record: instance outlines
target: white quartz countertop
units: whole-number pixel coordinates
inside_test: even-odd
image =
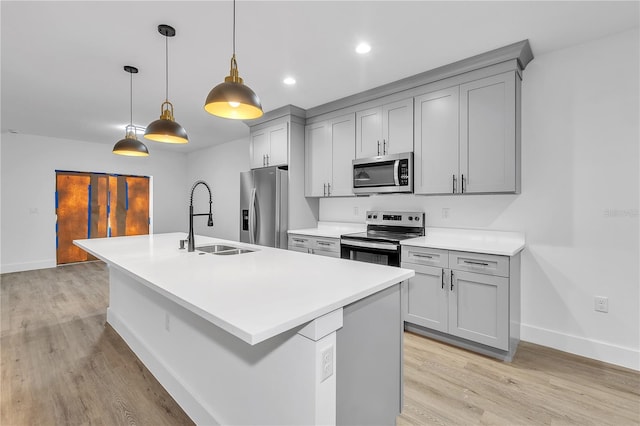
[[[501,255],[513,256],[520,252],[525,247],[525,239],[524,234],[516,232],[446,228],[433,228],[427,227],[425,230],[425,236],[400,241],[402,245],[432,248]]]
[[[387,288],[414,275],[412,270],[320,256],[200,236],[196,236],[196,246],[223,244],[252,249],[257,251],[236,255],[216,255],[197,251],[189,253],[186,249],[179,250],[179,240],[187,238],[185,232],[126,237],[74,240],[75,244],[114,267],[119,268],[145,285],[246,342],[253,345]]]
[[[304,235],[314,237],[339,238],[344,234],[361,232],[366,231],[366,225],[364,224],[335,222],[319,222],[316,228],[299,229],[295,230],[289,230],[288,234]]]

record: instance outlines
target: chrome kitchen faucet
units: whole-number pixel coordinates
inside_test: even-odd
[[[188,246],[188,252],[195,252],[195,242],[193,228],[193,216],[208,216],[207,226],[211,227],[213,226],[212,207],[212,194],[211,190],[209,186],[204,180],[199,180],[194,183],[192,187],[190,196],[189,217],[189,223]],[[209,193],[209,214],[205,213],[193,214],[193,197],[195,188],[200,184],[204,185],[207,189]]]

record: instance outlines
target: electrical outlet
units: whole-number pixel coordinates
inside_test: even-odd
[[[328,378],[333,374],[333,351],[334,347],[330,346],[321,353],[321,382],[326,380]]]
[[[442,218],[444,219],[448,219],[450,215],[450,208],[442,208]]]
[[[606,313],[608,312],[608,298],[606,297],[599,296],[595,296],[594,301],[594,307],[595,311]]]
[[[167,311],[165,314],[165,327],[166,331],[170,331],[170,316]]]

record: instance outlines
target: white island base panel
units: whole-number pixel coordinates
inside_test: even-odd
[[[250,345],[142,284],[131,275],[110,264],[110,305],[107,312],[107,320],[156,378],[196,424],[306,425],[319,424],[393,424],[402,407],[402,334],[399,284],[255,345]]]

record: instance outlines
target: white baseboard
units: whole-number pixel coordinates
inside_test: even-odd
[[[56,259],[48,259],[50,260],[45,260],[30,262],[19,263],[5,264],[0,265],[0,273],[7,273],[27,271],[41,269],[53,268],[56,267]]]
[[[605,342],[572,335],[525,324],[521,324],[521,340],[549,347],[563,351],[609,363],[635,370],[640,371],[640,350],[621,346]]]
[[[186,384],[182,382],[177,374],[155,355],[138,335],[130,330],[115,312],[108,308],[107,311],[107,321],[111,326],[123,339],[145,366],[162,385],[165,389],[192,419],[197,424],[220,425],[207,409],[204,404],[195,397]]]

